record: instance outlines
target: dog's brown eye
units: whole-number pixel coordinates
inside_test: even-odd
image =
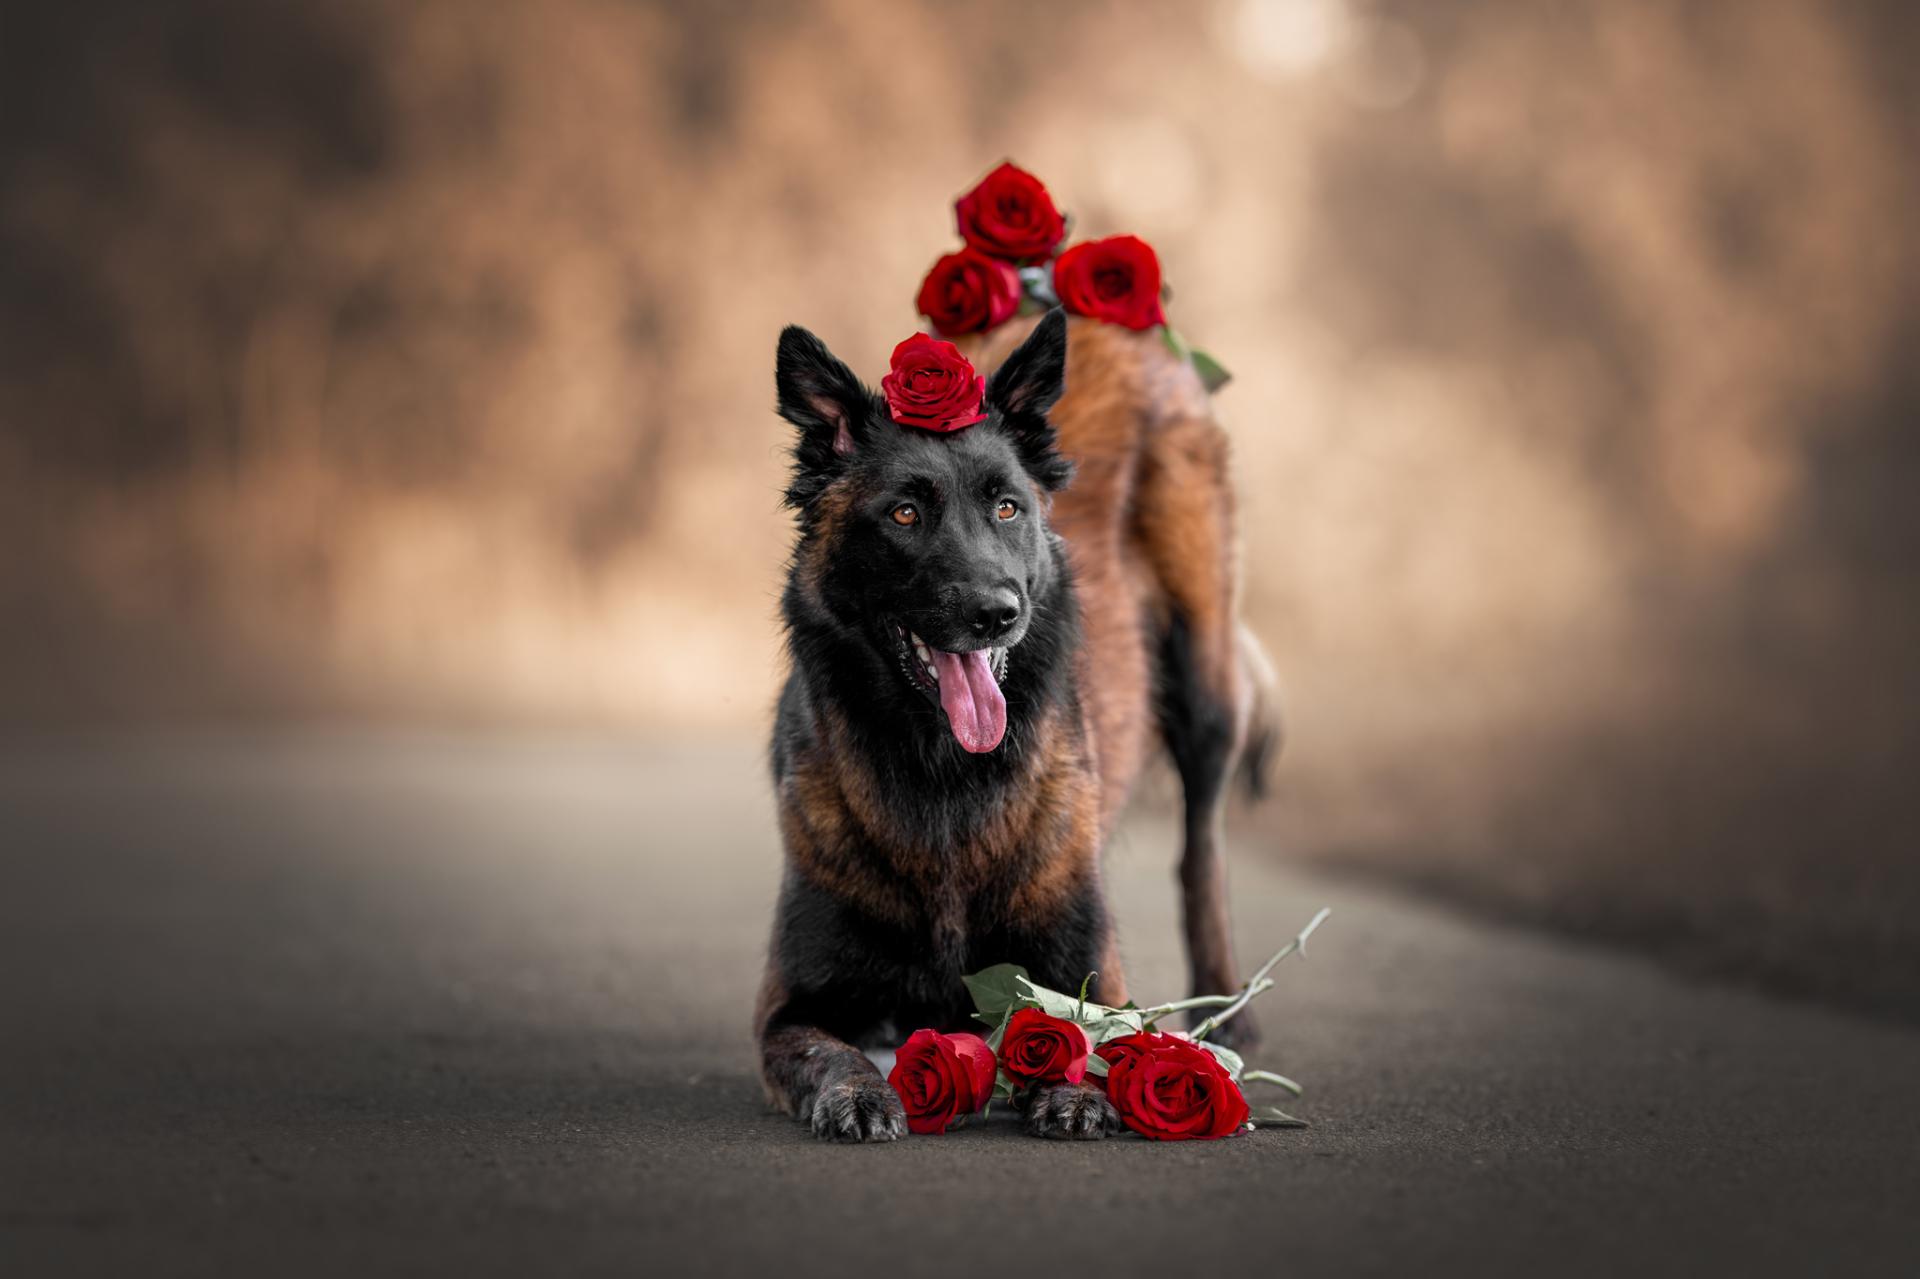
[[[1002,499],[996,508],[996,515],[999,520],[1004,521],[1014,518],[1020,508],[1010,499]]]
[[[919,520],[919,515],[916,508],[910,504],[902,504],[892,509],[891,516],[895,523],[904,527],[917,524]]]

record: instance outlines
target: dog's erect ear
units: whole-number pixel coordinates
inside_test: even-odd
[[[819,338],[803,327],[791,325],[782,331],[778,345],[776,375],[779,414],[800,430],[794,449],[795,475],[786,497],[791,505],[804,506],[842,467],[844,459],[856,451],[866,437],[873,395]]]
[[[1057,437],[1047,415],[1064,391],[1067,344],[1065,314],[1056,306],[992,376],[986,392],[988,407],[999,414],[1002,427],[1013,439],[1030,474],[1049,491],[1063,488],[1072,477],[1072,464],[1056,451]]]

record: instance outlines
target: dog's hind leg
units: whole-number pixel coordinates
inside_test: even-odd
[[[1179,868],[1192,994],[1221,994],[1237,989],[1240,979],[1231,939],[1222,821],[1227,786],[1246,734],[1251,698],[1241,661],[1237,614],[1234,511],[1225,434],[1209,417],[1188,417],[1156,425],[1149,435],[1136,492],[1135,531],[1164,596],[1157,653],[1159,726],[1182,782],[1184,807],[1183,846]],[[1220,1030],[1220,1038],[1247,1044],[1258,1035],[1245,1013]]]

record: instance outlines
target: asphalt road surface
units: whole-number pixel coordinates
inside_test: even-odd
[[[1920,1274],[1920,1033],[1673,979],[1649,965],[1286,870],[1272,851],[1235,847],[1235,903],[1244,961],[1280,943],[1324,903],[1335,914],[1261,1004],[1269,1046],[1254,1059],[1308,1085],[1293,1109],[1314,1125],[1209,1143],[1037,1142],[1006,1121],[883,1147],[830,1147],[763,1106],[747,1030],[779,859],[759,758],[749,747],[341,735],[13,745],[0,766],[0,1275],[722,1274],[1206,1274],[1579,1275]],[[1168,826],[1149,815],[1131,823],[1112,858],[1133,989],[1143,997],[1181,994]]]

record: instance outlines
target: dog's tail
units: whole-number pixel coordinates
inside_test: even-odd
[[[1270,793],[1272,776],[1284,744],[1284,726],[1277,674],[1272,662],[1257,638],[1242,622],[1237,629],[1237,644],[1241,669],[1248,693],[1249,705],[1246,733],[1237,768],[1237,779],[1250,800],[1260,800]]]

